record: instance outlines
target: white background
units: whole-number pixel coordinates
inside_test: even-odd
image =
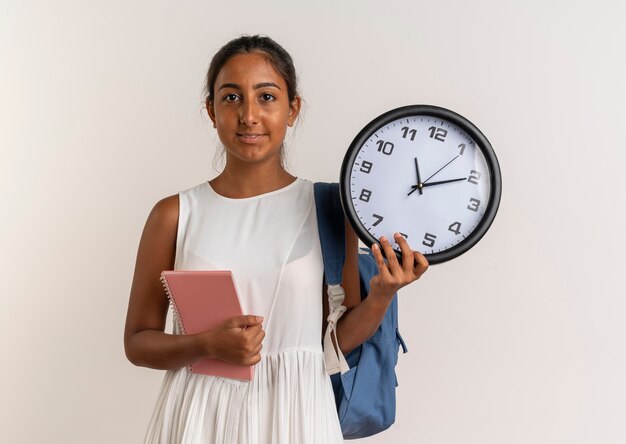
[[[0,265],[3,284],[0,335],[2,355],[0,425],[3,443],[136,443],[142,441],[163,373],[133,366],[123,356],[122,334],[137,245],[147,215],[156,201],[215,176],[211,161],[218,140],[202,110],[202,83],[211,55],[225,42],[243,33],[266,33],[285,46],[295,59],[306,104],[303,120],[291,141],[289,164],[294,174],[316,180],[337,180],[344,151],[361,127],[387,109],[421,102],[450,108],[468,117],[487,135],[500,159],[504,183],[501,208],[492,228],[476,247],[454,262],[432,267],[422,279],[400,294],[401,328],[411,351],[400,358],[397,424],[369,443],[626,443],[626,290],[623,254],[626,246],[624,189],[626,100],[625,3],[620,1],[327,1],[210,2],[206,1],[2,1],[0,5]]]

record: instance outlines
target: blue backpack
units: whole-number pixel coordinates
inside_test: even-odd
[[[343,374],[335,373],[331,377],[340,422],[344,438],[349,439],[361,438],[373,435],[389,428],[395,422],[397,380],[395,372],[398,356],[399,346],[406,353],[407,349],[398,329],[398,302],[396,293],[377,331],[361,345],[345,356],[349,370]],[[314,183],[314,188],[319,234],[324,262],[325,283],[329,286],[341,283],[343,264],[345,260],[345,247],[344,214],[340,202],[339,183]],[[360,277],[361,299],[365,299],[369,293],[370,279],[379,272],[373,255],[369,249],[360,248],[358,258],[358,264]]]

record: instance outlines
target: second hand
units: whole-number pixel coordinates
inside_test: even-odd
[[[426,184],[429,180],[437,174],[460,156],[460,154],[459,154],[443,166],[428,178],[422,183],[422,185]]]

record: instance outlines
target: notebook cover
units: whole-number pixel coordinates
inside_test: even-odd
[[[228,318],[243,315],[233,276],[231,271],[199,270],[197,271],[162,271],[161,278],[174,312],[174,316],[183,334],[196,334],[214,328]],[[218,359],[204,358],[190,365],[189,369],[194,373],[246,380],[252,380],[253,374],[253,366],[238,366]]]

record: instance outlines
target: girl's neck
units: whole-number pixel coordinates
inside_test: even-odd
[[[274,191],[284,187],[293,182],[296,178],[279,165],[265,168],[259,167],[239,168],[229,167],[228,161],[223,172],[209,182],[214,191],[225,197],[237,199],[238,198],[247,198]]]

